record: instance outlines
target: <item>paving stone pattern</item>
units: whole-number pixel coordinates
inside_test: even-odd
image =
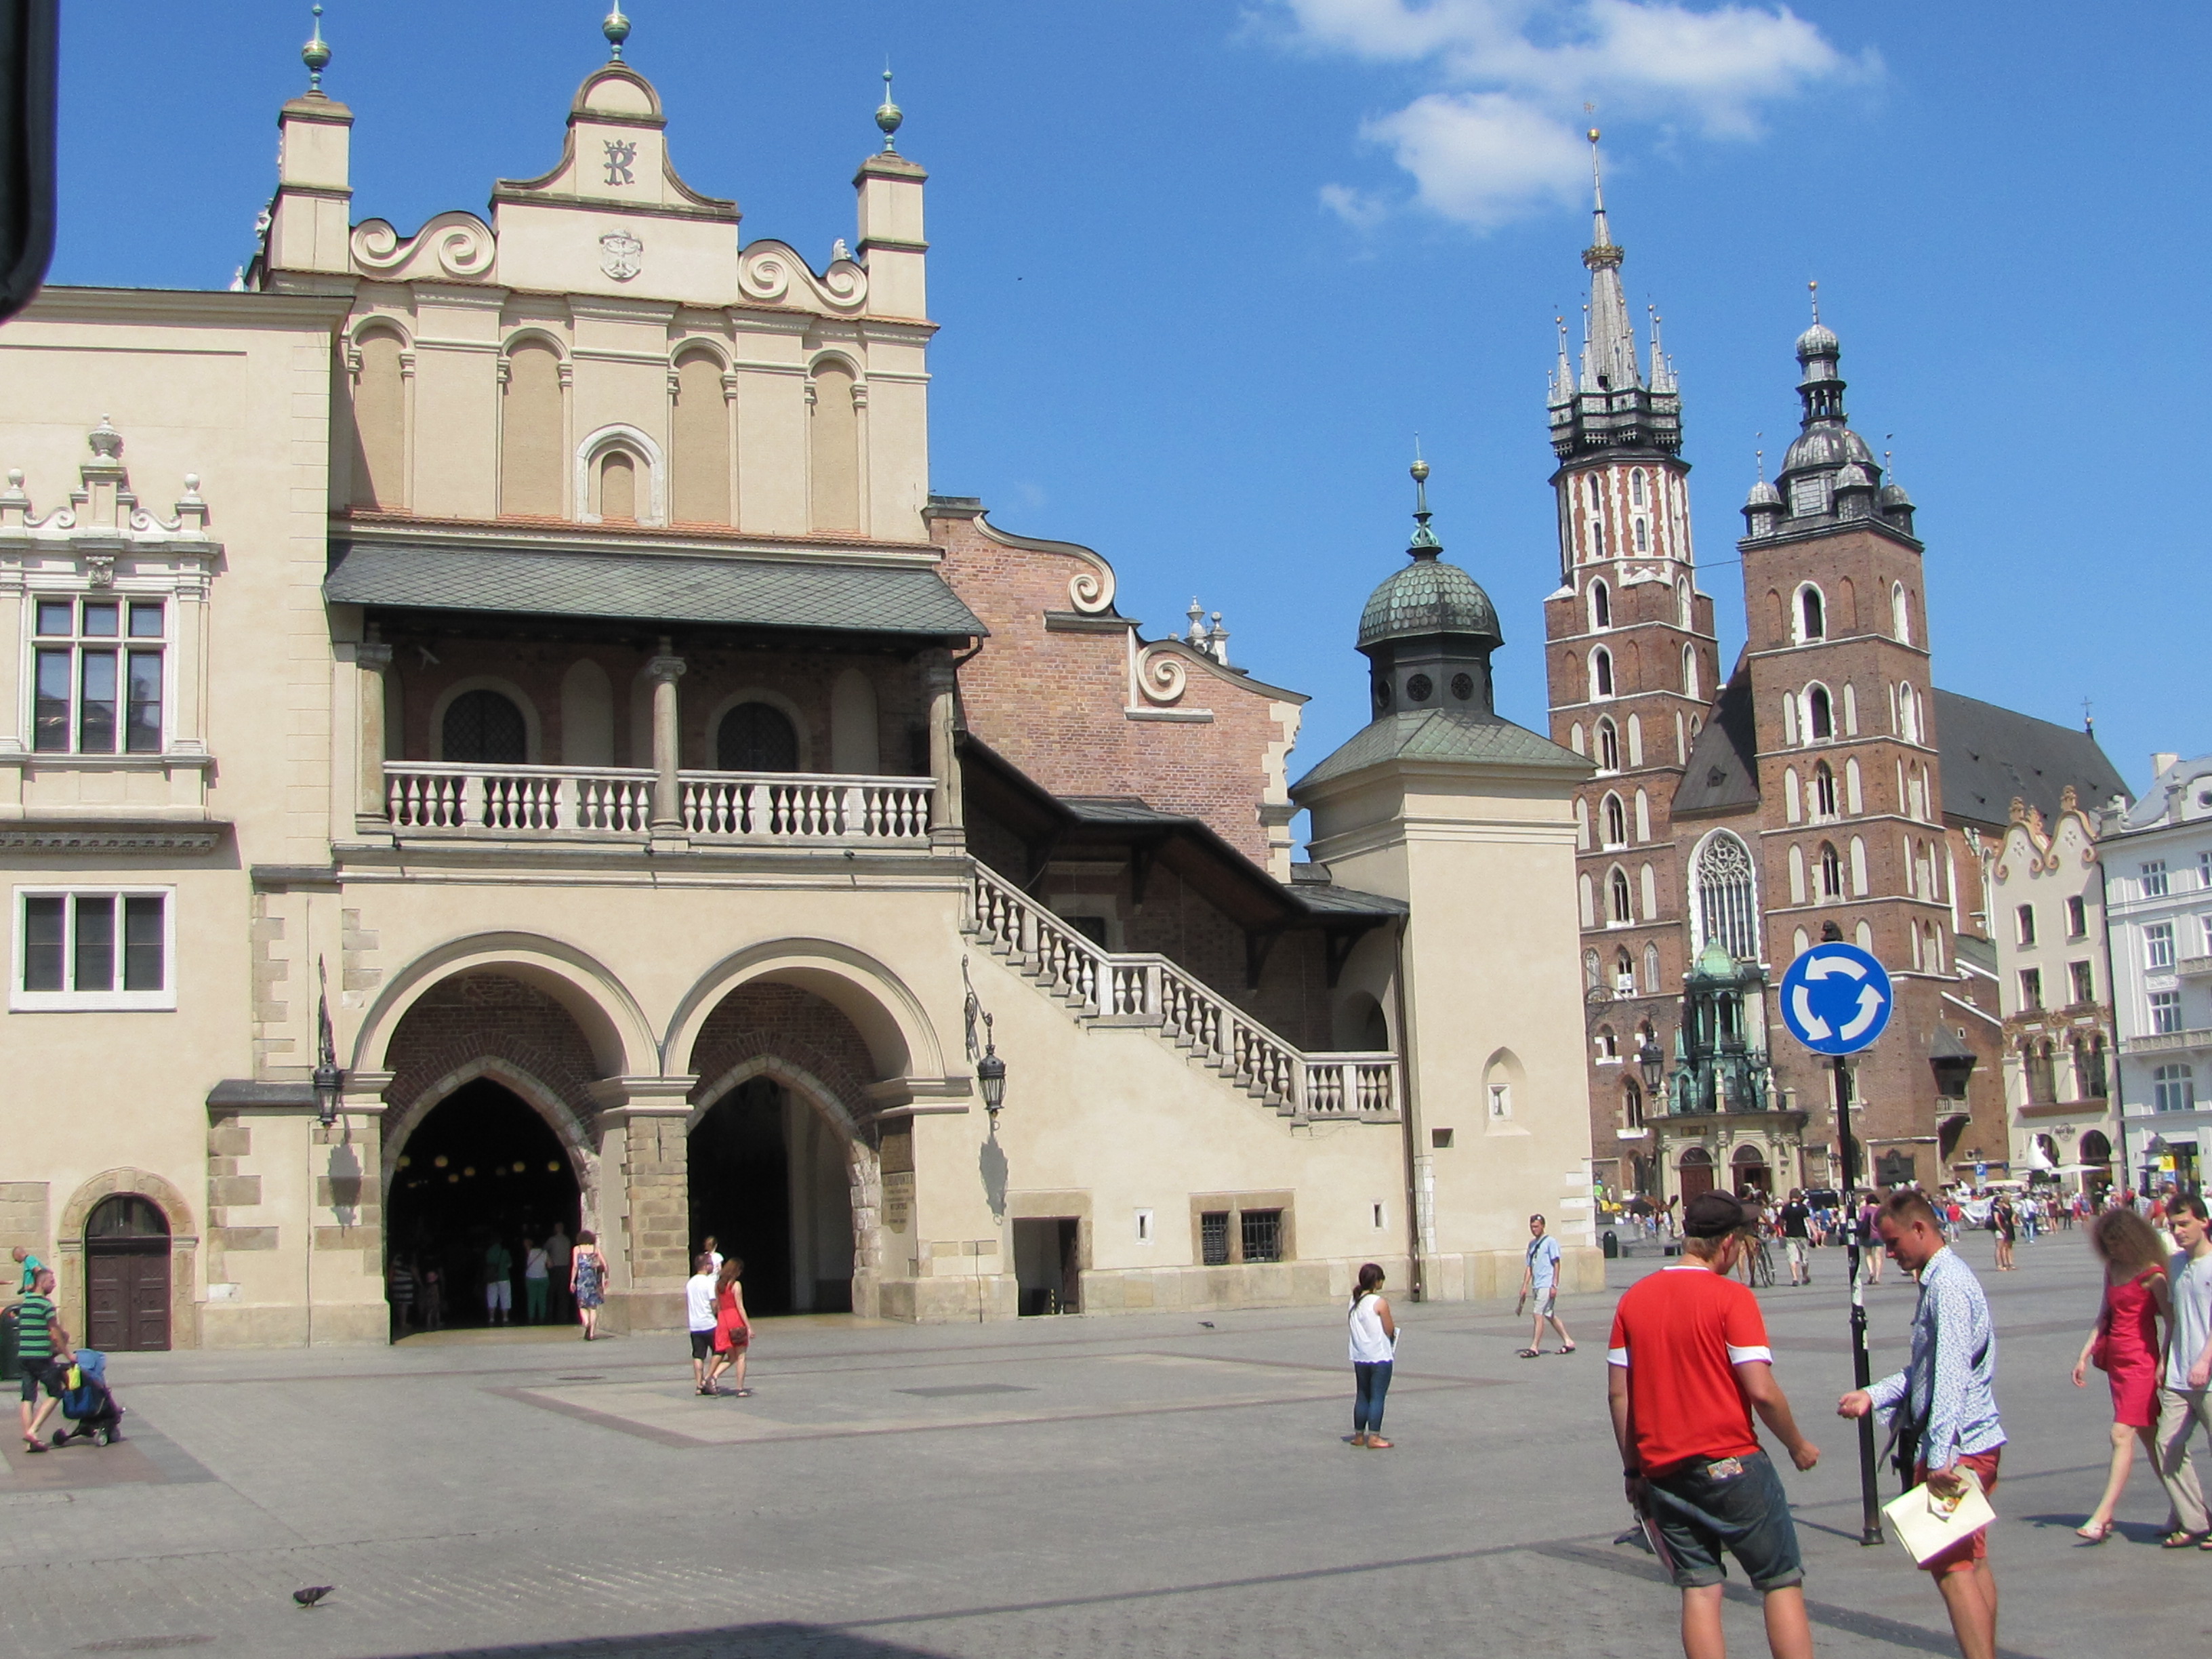
[[[414,1341],[392,1350],[117,1357],[112,1371],[133,1437],[125,1448],[10,1456],[0,1481],[0,1658],[101,1651],[319,1659],[466,1653],[513,1659],[1098,1656],[1505,1655],[1662,1659],[1675,1648],[1675,1600],[1642,1553],[1611,1542],[1626,1522],[1602,1404],[1607,1295],[1567,1304],[1580,1354],[1516,1361],[1525,1329],[1498,1308],[1411,1307],[1389,1419],[1397,1451],[1352,1452],[1342,1325],[1326,1311],[1079,1318],[920,1329],[830,1317],[763,1322],[746,1401],[694,1398],[680,1345],[665,1340]],[[2128,1541],[2082,1549],[2070,1534],[2098,1490],[2107,1415],[2101,1386],[2077,1394],[2065,1378],[2097,1295],[2082,1240],[2065,1234],[2022,1249],[2022,1273],[1986,1276],[2001,1325],[2001,1398],[2012,1435],[1998,1498],[2005,1651],[2016,1656],[2202,1648],[2212,1613],[2212,1558],[2150,1547],[2165,1506],[2142,1472],[2120,1511]],[[1838,1253],[1824,1254],[1816,1287],[1765,1295],[1783,1379],[1826,1457],[1813,1475],[1791,1477],[1822,1655],[1950,1653],[1938,1597],[1895,1547],[1860,1547],[1853,1437],[1830,1412],[1849,1375]],[[1871,1293],[1879,1365],[1897,1363],[1914,1292],[1893,1276]],[[1736,1586],[1727,1617],[1736,1651],[1763,1654],[1755,1598]],[[322,1607],[298,1610],[292,1589],[337,1585]],[[1616,1262],[1616,1289],[1648,1264]]]

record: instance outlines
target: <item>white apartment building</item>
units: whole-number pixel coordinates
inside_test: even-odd
[[[2104,843],[2105,893],[2120,1045],[2124,1164],[2142,1185],[2202,1181],[2202,1150],[2212,1122],[2212,754],[2185,761],[2167,753],[2153,757],[2158,772],[2153,787]]]

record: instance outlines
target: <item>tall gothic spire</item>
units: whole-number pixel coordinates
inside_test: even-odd
[[[1598,129],[1591,128],[1587,134],[1592,148],[1594,212],[1593,244],[1583,252],[1583,262],[1590,273],[1590,306],[1583,357],[1581,389],[1584,391],[1619,391],[1644,385],[1636,342],[1620,276],[1624,252],[1611,238],[1603,198]]]

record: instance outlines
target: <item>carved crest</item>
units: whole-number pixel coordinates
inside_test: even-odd
[[[628,281],[637,276],[641,267],[642,241],[627,231],[617,231],[603,235],[599,240],[603,252],[600,269],[615,281]]]

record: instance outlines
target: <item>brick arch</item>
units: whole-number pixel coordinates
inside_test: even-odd
[[[805,1077],[787,1079],[820,1096],[834,1121],[842,1111],[841,1130],[848,1137],[872,1113],[873,1103],[867,1089],[876,1070],[870,1048],[854,1023],[833,1003],[799,986],[756,979],[734,988],[709,1012],[693,1042],[686,1069],[700,1079],[690,1097],[695,1107],[706,1108],[749,1076],[795,1068]]]
[[[599,1107],[591,1086],[602,1075],[591,1042],[568,1008],[550,994],[510,975],[480,970],[450,976],[422,994],[401,1017],[386,1050],[386,1064],[394,1074],[382,1097],[394,1110],[386,1115],[383,1131],[388,1152],[394,1137],[420,1118],[416,1109],[433,1096],[441,1099],[464,1081],[483,1075],[511,1085],[511,1073],[538,1085],[515,1091],[543,1113],[547,1103],[535,1097],[539,1089],[553,1097],[572,1121],[553,1123],[564,1142],[585,1150],[597,1145]]]

